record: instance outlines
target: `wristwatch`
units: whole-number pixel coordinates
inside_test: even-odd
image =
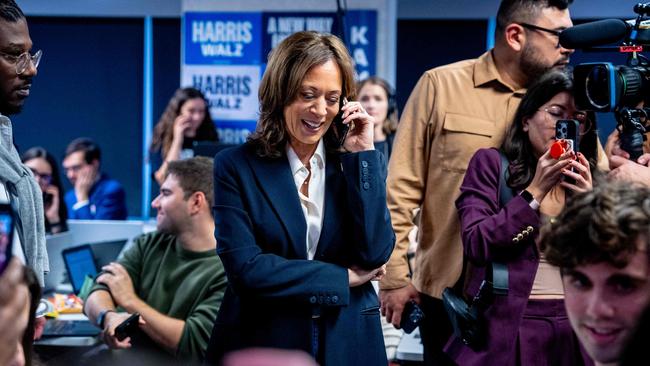
[[[104,325],[105,317],[109,312],[115,312],[114,310],[108,309],[106,310],[102,310],[96,320],[96,324],[99,328],[104,329]]]
[[[540,205],[540,204],[529,191],[525,190],[523,190],[520,194],[520,195],[529,205],[529,206],[535,210],[539,209]]]

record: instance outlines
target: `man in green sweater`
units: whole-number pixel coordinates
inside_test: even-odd
[[[153,345],[184,361],[198,361],[203,358],[211,332],[226,286],[226,278],[222,264],[216,253],[216,241],[214,237],[214,223],[211,211],[213,200],[212,158],[197,157],[192,159],[170,162],[167,176],[161,187],[159,196],[153,200],[152,205],[157,211],[157,231],[139,237],[118,261],[105,266],[85,302],[84,312],[92,322],[101,328],[104,341],[110,348],[118,349],[134,347],[139,350],[141,344]],[[139,330],[132,336],[120,341],[115,335],[115,328],[135,312],[140,313]]]

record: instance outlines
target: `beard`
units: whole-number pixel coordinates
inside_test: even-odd
[[[529,43],[526,43],[522,52],[522,55],[520,59],[520,69],[527,79],[526,87],[528,86],[543,74],[555,67],[564,67],[563,63],[568,62],[568,56],[564,58],[564,56],[555,63],[549,65],[544,59],[538,50]]]
[[[23,107],[23,103],[17,104],[8,103],[5,101],[1,102],[0,103],[0,114],[7,116],[12,115],[18,114],[22,111]]]

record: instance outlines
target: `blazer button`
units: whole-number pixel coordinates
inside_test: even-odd
[[[315,304],[317,301],[317,297],[315,296],[311,296],[309,299],[309,300],[311,304]]]
[[[366,181],[363,185],[363,188],[366,190],[368,190],[370,186],[371,185],[367,182]]]
[[[364,160],[360,163],[362,163],[362,167],[367,168],[368,166],[368,162]]]
[[[335,295],[331,297],[332,303],[334,304],[338,303],[339,298],[337,297],[339,296]]]
[[[517,236],[518,240],[520,241],[524,239],[524,238],[523,234],[519,233]]]
[[[369,171],[367,167],[364,167],[362,170],[362,174],[365,175],[367,175]]]
[[[532,226],[528,226],[526,229],[526,232],[531,233],[535,230],[534,229]]]
[[[518,237],[513,237],[512,241],[515,243],[518,243],[519,241]]]

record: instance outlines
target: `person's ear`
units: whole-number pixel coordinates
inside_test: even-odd
[[[524,132],[528,132],[529,130],[529,125],[530,117],[524,117],[522,121],[522,129]]]
[[[188,203],[190,211],[190,214],[195,214],[200,212],[203,208],[203,207],[207,205],[206,195],[202,192],[198,191],[192,194],[188,199]]]
[[[526,36],[525,29],[520,25],[515,23],[511,23],[506,26],[504,33],[504,38],[505,42],[513,51],[517,52],[521,52],[524,48],[526,40]]]

